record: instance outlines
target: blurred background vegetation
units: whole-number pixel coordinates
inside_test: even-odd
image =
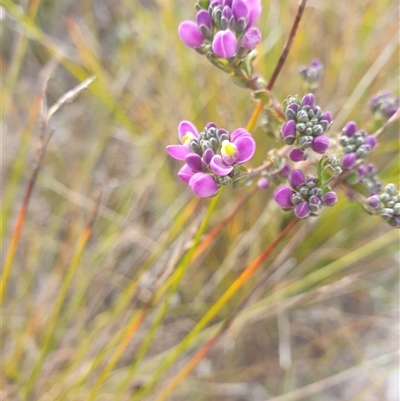
[[[177,126],[182,119],[193,121],[200,129],[210,120],[229,130],[246,125],[255,105],[248,91],[234,86],[228,76],[181,43],[176,30],[181,20],[195,18],[194,1],[150,0],[3,0],[1,9],[2,51],[2,262],[10,248],[22,202],[44,138],[53,132],[34,188],[5,293],[1,313],[2,400],[156,400],[180,369],[234,310],[237,319],[169,398],[173,400],[258,401],[322,400],[391,401],[399,400],[399,234],[376,217],[367,214],[359,202],[350,202],[340,189],[338,205],[297,226],[260,268],[192,339],[190,345],[179,351],[175,363],[160,377],[152,376],[194,326],[258,254],[274,239],[291,218],[271,203],[272,189],[247,196],[250,188],[225,189],[205,232],[209,233],[243,201],[243,205],[192,261],[180,284],[156,303],[148,304],[192,242],[210,199],[195,200],[190,190],[175,177],[180,165],[166,156],[165,145],[177,142]],[[326,64],[323,80],[316,94],[322,109],[332,111],[335,121],[330,133],[333,137],[350,118],[366,129],[373,125],[367,99],[383,88],[399,93],[399,3],[393,0],[309,1],[292,49],[274,88],[274,96],[281,102],[290,94],[305,94],[297,69],[317,56]],[[255,69],[266,78],[271,75],[289,32],[299,2],[292,0],[262,0],[263,13],[257,25],[263,34]],[[399,184],[398,121],[380,137],[380,146],[368,159],[376,164],[383,182]],[[63,104],[44,129],[39,122],[44,98],[49,108],[64,94],[92,75],[97,79],[71,103]],[[252,167],[261,163],[270,149],[282,146],[259,125],[253,133],[259,146]],[[132,316],[143,310],[141,326],[129,334]],[[100,205],[88,242],[84,237],[98,201]],[[247,299],[238,312],[235,308]]]

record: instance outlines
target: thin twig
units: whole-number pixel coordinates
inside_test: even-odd
[[[285,44],[284,48],[281,55],[271,76],[266,87],[267,92],[271,91],[279,75],[286,60],[295,38],[298,28],[300,22],[307,2],[307,0],[301,0],[298,8],[297,13],[290,32],[288,39]],[[264,102],[260,101],[254,110],[247,127],[247,131],[252,131],[254,128],[258,118],[264,107]]]
[[[391,124],[400,118],[400,108],[399,108],[381,128],[377,130],[374,134],[375,137],[379,137]]]
[[[275,68],[271,77],[266,87],[267,91],[271,91],[274,85],[276,80],[279,75],[294,41],[298,28],[300,22],[307,2],[307,0],[301,0],[297,12],[296,16],[294,21],[287,41],[285,45],[282,53]]]

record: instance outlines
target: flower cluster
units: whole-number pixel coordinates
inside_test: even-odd
[[[299,68],[299,72],[301,76],[306,84],[310,89],[314,89],[317,88],[323,72],[323,65],[321,61],[316,58],[311,61],[311,64],[308,66],[302,66]]]
[[[381,194],[372,196],[368,198],[368,204],[376,213],[380,215],[382,219],[388,223],[392,227],[400,228],[400,193],[397,188],[394,184],[389,184],[385,187],[385,191]]]
[[[349,121],[342,130],[342,134],[339,142],[343,149],[344,154],[342,164],[343,169],[349,169],[353,168],[358,160],[363,159],[375,148],[377,144],[377,140],[375,136],[369,135],[363,130],[358,130],[355,122]]]
[[[374,114],[378,116],[378,117],[389,118],[396,113],[400,106],[400,101],[399,97],[391,96],[389,91],[382,91],[374,95],[370,100],[370,105],[372,110]]]
[[[314,177],[306,177],[303,171],[296,169],[289,174],[288,181],[291,187],[285,186],[279,186],[274,192],[274,199],[279,206],[284,210],[291,210],[293,209],[296,216],[301,219],[305,219],[312,215],[316,215],[323,205],[326,206],[333,206],[337,201],[337,196],[335,192],[325,190],[319,186],[318,180]]]
[[[362,164],[358,167],[356,171],[358,179],[358,183],[363,185],[368,191],[370,196],[375,195],[381,191],[382,185],[377,174],[376,167],[372,162],[368,164]]]
[[[301,101],[296,97],[288,97],[286,102],[287,106],[285,112],[286,122],[281,129],[280,134],[283,141],[287,144],[297,146],[288,154],[291,160],[296,162],[307,159],[306,149],[311,147],[314,152],[321,154],[325,153],[329,146],[329,138],[325,134],[329,129],[332,123],[332,116],[330,112],[326,112],[322,113],[320,107],[315,105],[315,98],[313,94],[309,93],[303,97]]]
[[[196,17],[196,22],[192,21],[183,21],[179,27],[179,35],[182,41],[188,46],[197,50],[201,53],[206,54],[212,53],[219,58],[230,59],[234,57],[243,58],[254,49],[261,39],[260,31],[256,28],[253,25],[260,15],[262,7],[260,0],[211,0],[198,3],[198,11]]]
[[[203,131],[199,133],[196,127],[190,121],[182,121],[179,126],[178,131],[179,137],[182,144],[167,146],[166,150],[173,158],[187,162],[178,173],[178,177],[190,186],[194,193],[202,197],[209,197],[214,195],[218,192],[220,185],[227,185],[235,181],[240,175],[237,166],[251,159],[256,151],[256,144],[250,133],[243,128],[239,128],[230,133],[226,130],[221,128],[217,128],[214,123],[207,124]]]

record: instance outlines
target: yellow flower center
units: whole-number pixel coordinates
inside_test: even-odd
[[[235,157],[237,153],[238,150],[235,144],[227,140],[224,140],[222,143],[222,147],[221,152],[223,152],[226,156],[231,157]]]
[[[189,131],[182,137],[182,140],[185,145],[189,145],[194,139],[196,139],[193,133]]]

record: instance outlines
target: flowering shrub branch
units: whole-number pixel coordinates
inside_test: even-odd
[[[283,123],[278,134],[288,153],[277,155],[277,150],[271,150],[265,163],[253,169],[247,169],[242,165],[251,160],[256,150],[256,143],[250,132],[243,128],[236,129],[231,133],[209,122],[200,133],[192,123],[184,121],[179,125],[178,132],[181,144],[168,146],[167,151],[172,157],[185,163],[178,173],[178,177],[189,186],[196,195],[203,197],[215,196],[221,186],[233,184],[234,187],[251,184],[253,176],[262,174],[257,184],[260,189],[269,188],[272,181],[280,182],[287,175],[290,186],[281,185],[274,191],[274,200],[284,210],[292,210],[300,220],[316,215],[322,206],[333,206],[337,201],[337,193],[328,185],[332,179],[346,180],[346,184],[355,191],[365,188],[370,196],[374,196],[368,204],[375,209],[382,207],[375,195],[382,189],[375,165],[366,162],[367,156],[377,147],[377,137],[359,129],[353,120],[344,126],[338,139],[327,136],[333,122],[333,115],[328,111],[323,111],[316,103],[315,95],[311,92],[301,98],[297,95],[287,97],[282,106],[276,102],[270,92],[282,67],[295,36],[306,2],[301,1],[289,38],[268,84],[257,74],[253,73],[253,62],[256,56],[255,49],[261,39],[261,33],[254,25],[260,16],[262,9],[260,0],[198,0],[196,4],[197,13],[195,22],[188,20],[181,23],[178,30],[184,44],[207,56],[211,63],[231,75],[235,83],[251,90],[255,98],[260,101],[251,120],[253,126],[263,107],[276,123]],[[385,91],[377,94],[371,99],[370,104],[376,120],[384,121],[396,114],[400,100]],[[309,66],[302,66],[299,71],[306,87],[311,91],[316,89],[322,76],[324,67],[321,61],[315,57]],[[393,226],[399,225],[393,220],[397,214],[397,206],[386,220]],[[306,176],[304,171],[314,168],[316,173]],[[336,145],[331,153],[327,153],[332,142]],[[317,154],[310,159],[309,150]],[[295,164],[300,162],[304,163],[300,169]],[[385,213],[391,206],[384,204]],[[383,195],[382,202],[386,202],[387,195]]]

